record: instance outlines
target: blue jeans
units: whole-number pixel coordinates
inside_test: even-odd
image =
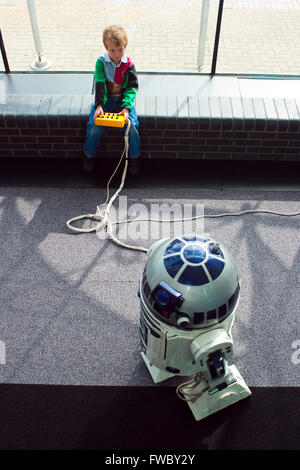
[[[100,143],[101,136],[105,133],[106,126],[96,126],[94,123],[95,106],[93,105],[90,113],[89,120],[87,124],[86,139],[83,146],[83,150],[86,156],[92,158],[95,156],[96,150]],[[129,158],[138,158],[140,154],[140,137],[138,132],[139,124],[137,114],[135,109],[133,106],[129,116],[130,123],[129,138],[129,150],[128,154]],[[103,108],[104,113],[105,112],[117,113],[121,111],[121,105],[122,101],[120,97],[108,97],[107,101]],[[124,135],[127,127],[126,124],[124,127],[119,129]]]

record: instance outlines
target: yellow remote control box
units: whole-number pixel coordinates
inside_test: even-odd
[[[97,116],[95,120],[95,125],[105,126],[122,128],[125,124],[125,120],[123,115],[119,115],[115,113],[105,113],[101,116]]]

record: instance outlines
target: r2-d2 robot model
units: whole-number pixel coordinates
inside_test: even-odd
[[[239,300],[240,288],[239,276],[236,264],[231,256],[225,248],[207,235],[203,237],[193,234],[156,241],[149,249],[147,261],[139,288],[139,294],[141,307],[140,320],[140,328],[143,358],[155,384],[174,376],[188,376],[192,379],[183,383],[177,388],[177,395],[187,402],[196,420],[200,420],[250,395],[249,389],[235,366],[227,364],[233,354],[233,344],[231,334],[231,329]]]

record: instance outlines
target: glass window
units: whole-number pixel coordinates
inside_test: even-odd
[[[84,2],[77,0],[40,0],[35,2],[38,27],[43,54],[52,62],[51,71],[93,71],[96,60],[105,50],[102,41],[102,30],[110,24],[121,24],[126,29],[129,41],[126,52],[140,72],[163,72],[210,73],[214,49],[219,4],[219,0],[125,0],[91,0]],[[299,50],[300,46],[300,0],[224,0],[216,69],[216,73],[283,74],[300,74]],[[11,71],[30,71],[32,63],[37,56],[27,4],[26,0],[7,0],[0,3],[1,29]],[[1,60],[0,70],[4,68]]]
[[[216,71],[218,73],[272,74],[300,74],[300,63],[299,59],[300,53],[300,2],[292,0],[225,0],[224,5]]]

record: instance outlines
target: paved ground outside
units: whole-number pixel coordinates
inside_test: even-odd
[[[118,23],[126,27],[129,35],[128,55],[134,60],[138,71],[197,72],[197,56],[202,0],[91,0],[87,1],[75,0],[36,0],[36,5],[42,43],[45,54],[52,62],[51,71],[92,71],[97,57],[103,52],[102,31],[105,26]],[[233,73],[300,74],[300,0],[225,0],[217,70],[218,73]],[[26,0],[0,0],[1,28],[11,70],[30,70],[30,65],[36,56]],[[212,0],[210,4],[206,43],[205,61],[202,72],[210,72],[219,0]]]

